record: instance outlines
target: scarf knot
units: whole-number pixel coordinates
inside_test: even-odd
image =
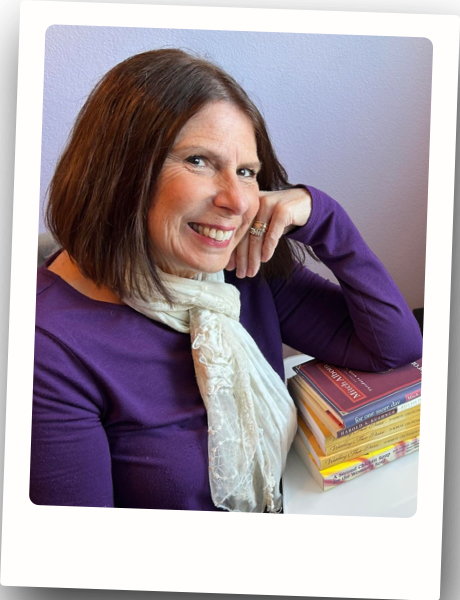
[[[207,411],[208,434],[209,482],[214,505],[227,510],[246,512],[278,512],[282,507],[282,498],[279,488],[287,454],[297,428],[295,407],[283,383],[263,356],[253,339],[240,323],[240,295],[235,286],[225,283],[223,272],[215,274],[201,274],[193,279],[186,279],[167,274],[161,274],[176,300],[172,307],[158,294],[145,302],[139,297],[124,298],[125,303],[150,318],[164,323],[179,331],[190,333],[192,352],[198,386]]]

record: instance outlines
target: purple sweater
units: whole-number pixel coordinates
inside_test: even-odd
[[[79,293],[44,265],[38,271],[30,497],[35,504],[195,510],[216,510],[211,500],[208,477],[207,434],[206,412],[195,379],[189,336],[151,320],[126,306],[92,300]],[[282,342],[300,351],[333,363],[363,370],[379,370],[407,363],[422,356],[422,341],[418,326],[401,294],[381,263],[369,249],[343,209],[325,193],[309,187],[313,201],[312,213],[307,225],[294,231],[289,237],[311,246],[317,255],[335,274],[341,286],[330,283],[299,264],[289,282],[262,282],[258,277],[238,280],[233,272],[226,274],[226,281],[236,286],[241,292],[241,321],[277,373],[283,378]]]

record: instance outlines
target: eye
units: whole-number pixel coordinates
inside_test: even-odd
[[[250,168],[241,168],[237,170],[238,175],[239,175],[246,178],[254,178],[258,175],[257,174],[255,170]]]
[[[193,155],[191,156],[186,158],[186,162],[194,166],[200,167],[204,167],[205,165],[205,158],[202,156]]]

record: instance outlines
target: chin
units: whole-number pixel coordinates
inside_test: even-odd
[[[210,270],[212,269],[206,270],[203,269],[201,272],[206,274],[209,275],[215,274],[218,273],[224,269],[216,269]]]
[[[199,273],[214,274],[215,274],[223,270],[225,270],[224,269],[226,265],[220,266],[207,266],[203,265],[203,267],[196,271]]]
[[[182,278],[186,278],[191,279],[201,273],[212,274],[218,273],[223,270],[228,263],[228,260],[225,264],[219,265],[207,265],[203,263],[199,266],[195,265],[186,265],[184,264],[182,268],[177,267],[173,268],[169,267],[160,267],[165,273],[169,273]]]
[[[198,273],[202,273],[213,274],[217,273],[225,269],[230,259],[230,255],[224,259],[215,257],[213,261],[208,259],[194,261],[194,262],[189,264],[188,268]]]

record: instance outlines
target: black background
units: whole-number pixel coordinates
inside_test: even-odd
[[[0,493],[3,494],[3,460],[5,433],[6,371],[8,355],[8,330],[11,252],[11,228],[13,208],[13,186],[17,75],[20,0],[0,0],[0,454],[1,474]],[[460,243],[460,213],[458,196],[460,185],[457,162],[455,181],[454,231],[452,255],[452,275],[446,441],[445,472],[449,474],[444,480],[444,504],[442,550],[441,589],[440,600],[458,600],[460,596],[460,504],[459,500],[460,484],[460,401],[459,370],[460,354]],[[460,15],[460,1],[454,0],[371,0],[364,2],[324,0],[316,2],[263,0],[243,1],[163,1],[161,2],[134,1],[129,4],[154,4],[220,6],[245,6],[255,8],[295,9],[376,12],[445,14]],[[173,592],[142,592],[106,590],[82,590],[55,588],[0,587],[0,598],[7,600],[148,600],[196,600],[206,595],[212,600],[228,600],[229,594],[188,594]],[[384,570],[376,573],[376,577],[384,577]],[[240,599],[260,597],[239,595]],[[460,148],[457,134],[457,157],[460,152]],[[267,565],[267,569],[276,568],[276,564]],[[269,598],[278,598],[281,596],[259,596]],[[403,568],[399,558],[397,563]],[[304,576],[308,577],[307,567]],[[406,540],[402,544],[411,543]]]

